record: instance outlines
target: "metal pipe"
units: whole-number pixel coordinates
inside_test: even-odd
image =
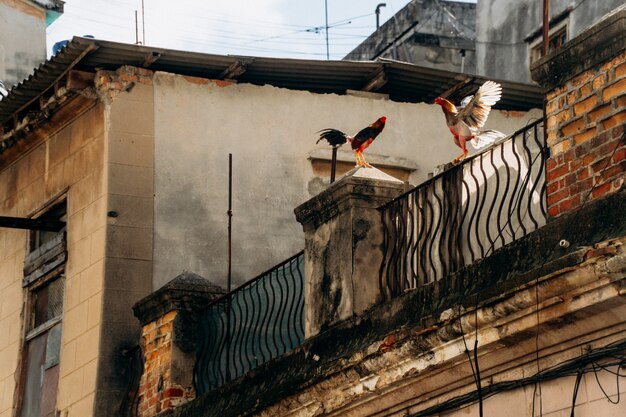
[[[376,17],[376,30],[380,29],[379,28],[379,24],[380,8],[382,7],[386,7],[386,3],[379,3],[376,7],[375,11]]]

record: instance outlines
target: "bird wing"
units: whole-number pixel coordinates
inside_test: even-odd
[[[467,104],[458,112],[458,118],[468,125],[470,128],[477,129],[481,128],[485,124],[491,108],[501,97],[502,91],[500,84],[490,81],[486,81],[478,90],[474,96],[465,98],[462,102]]]
[[[494,130],[487,130],[479,132],[470,142],[475,149],[480,149],[485,147],[489,145],[497,140],[505,138],[507,135],[501,132]]]
[[[322,140],[326,140],[331,146],[336,147],[340,146],[344,144],[348,141],[353,140],[350,136],[339,130],[330,128],[319,130],[320,136],[316,143],[318,143]]]

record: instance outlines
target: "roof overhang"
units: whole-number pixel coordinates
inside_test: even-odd
[[[147,68],[152,70],[213,79],[226,79],[257,85],[268,85],[297,90],[303,90],[319,93],[345,94],[349,91],[364,91],[386,95],[391,100],[401,102],[432,102],[437,96],[443,96],[455,101],[468,94],[472,94],[487,78],[473,75],[444,71],[390,60],[368,61],[329,61],[219,55],[192,52],[113,42],[88,38],[74,37],[63,49],[42,64],[26,79],[13,87],[0,103],[0,131],[11,123],[16,123],[35,105],[67,78],[71,70],[94,72],[101,69],[114,70],[125,65]],[[503,88],[503,96],[494,108],[509,110],[528,110],[532,108],[541,108],[543,104],[543,91],[539,86],[505,81],[499,81]]]

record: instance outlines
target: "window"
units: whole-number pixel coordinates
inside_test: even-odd
[[[556,24],[551,24],[549,32],[548,53],[550,53],[563,45],[567,42],[568,38],[567,31],[568,33],[567,20],[563,20]],[[530,63],[534,62],[540,59],[543,55],[543,39],[541,31],[540,31],[532,37],[532,42],[530,45]],[[530,39],[526,38],[528,42]]]
[[[34,230],[30,232],[28,246],[30,251],[25,260],[23,285],[27,290],[24,344],[21,361],[20,399],[18,417],[57,417],[56,402],[59,373],[59,359],[61,340],[64,293],[65,282],[64,273],[66,250],[65,228],[58,232]],[[54,206],[39,217],[51,220],[66,220],[66,204],[63,202]]]

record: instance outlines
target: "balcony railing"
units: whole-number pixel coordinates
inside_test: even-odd
[[[543,226],[546,221],[545,165],[547,154],[543,130],[543,120],[539,120],[518,131],[495,146],[465,160],[395,199],[381,208],[384,230],[384,257],[380,272],[380,289],[387,299],[395,297],[406,291],[437,280],[491,254],[495,250]]]
[[[200,339],[198,357],[194,373],[197,394],[202,394],[242,375],[261,364],[281,355],[300,345],[304,339],[303,312],[304,303],[303,292],[303,253],[302,251],[238,288],[211,303],[202,314],[200,320]]]

